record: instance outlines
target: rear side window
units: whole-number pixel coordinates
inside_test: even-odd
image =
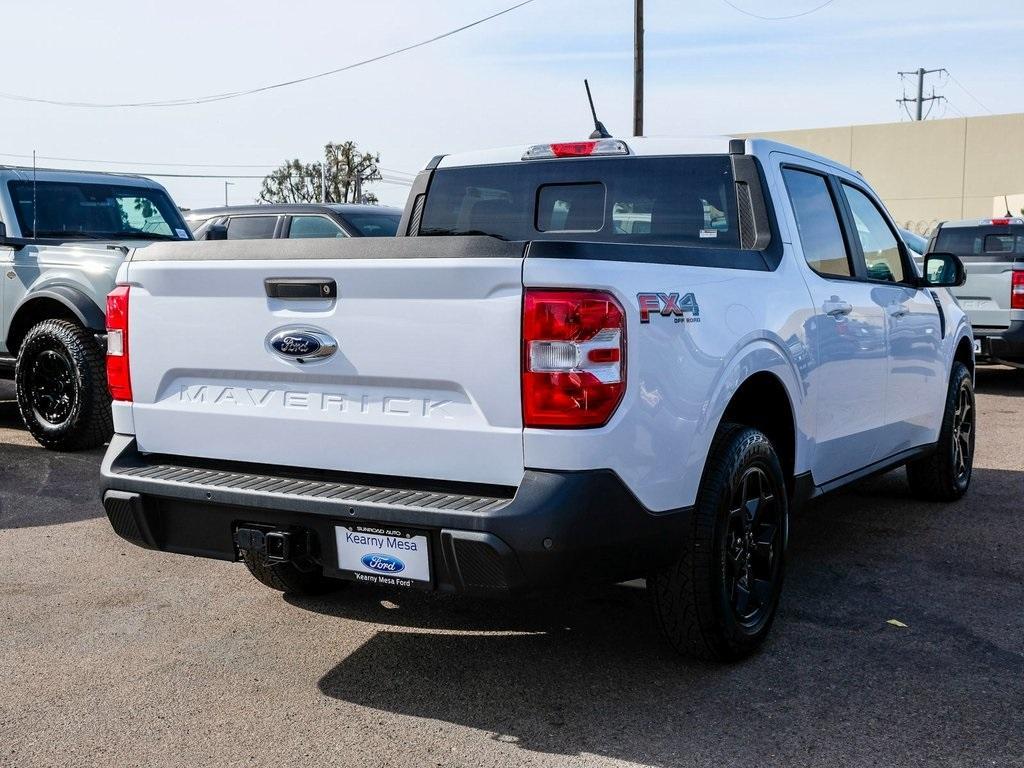
[[[243,216],[229,218],[227,240],[263,239],[273,239],[277,221],[277,216]]]
[[[384,212],[374,213],[350,213],[345,215],[345,221],[363,237],[392,237],[396,235],[401,216],[397,214]]]
[[[958,227],[940,228],[933,250],[937,252],[951,252],[963,259],[977,261],[1004,261],[1011,262],[1024,255],[1024,227],[1014,226],[1009,228],[988,226]]]
[[[739,248],[734,180],[728,156],[580,158],[439,169],[430,184],[419,235],[489,235],[509,240],[570,239],[604,242],[639,242]]]
[[[338,224],[325,216],[313,215],[292,216],[288,237],[293,239],[316,238],[336,238],[345,236]]]
[[[836,207],[825,176],[786,167],[783,172],[788,193],[792,204],[804,257],[813,270],[825,276],[849,277],[853,275],[852,266],[839,222]]]

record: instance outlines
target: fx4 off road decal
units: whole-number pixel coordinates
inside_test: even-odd
[[[674,317],[676,322],[700,322],[700,311],[695,295],[691,292],[680,297],[680,293],[638,293],[637,298],[641,324],[646,324],[650,322],[650,318],[653,313],[657,313],[664,317]]]

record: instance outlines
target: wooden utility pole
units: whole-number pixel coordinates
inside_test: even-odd
[[[635,5],[634,20],[634,99],[633,122],[633,136],[643,136],[644,106],[644,37],[643,0],[634,0]]]

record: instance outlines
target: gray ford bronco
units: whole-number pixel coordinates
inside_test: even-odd
[[[44,447],[54,450],[79,450],[102,445],[113,432],[105,370],[105,304],[119,267],[131,250],[158,241],[191,240],[191,235],[171,197],[159,184],[141,177],[72,171],[38,170],[0,166],[0,377],[15,379],[19,410],[30,433]]]

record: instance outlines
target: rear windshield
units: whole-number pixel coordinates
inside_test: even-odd
[[[1011,262],[1024,255],[1024,227],[1016,226],[1005,227],[980,226],[976,227],[953,227],[940,229],[933,250],[937,252],[951,252],[964,259],[979,261],[1004,261]]]
[[[191,235],[176,207],[162,190],[139,186],[70,182],[54,182],[10,181],[8,185],[23,237],[116,240],[129,239],[152,240],[189,240]]]
[[[439,169],[430,184],[419,235],[488,235],[507,240],[565,239],[604,242],[643,242],[739,248],[734,184],[729,156],[599,158],[525,161],[519,163]]]

